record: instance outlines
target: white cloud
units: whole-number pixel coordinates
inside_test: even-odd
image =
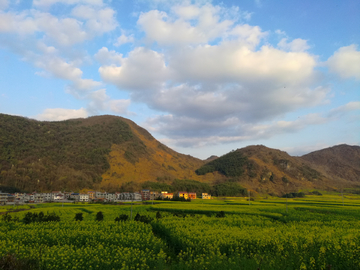
[[[353,111],[360,110],[360,101],[353,101],[346,104],[333,109],[329,112],[328,117],[332,118],[333,117],[340,117],[349,112]]]
[[[303,52],[309,49],[311,47],[307,44],[307,40],[304,40],[299,38],[294,40],[290,42],[287,42],[287,38],[282,38],[280,42],[278,43],[278,47],[283,50],[287,51],[298,52]]]
[[[127,43],[133,43],[134,41],[134,37],[132,35],[128,36],[127,36],[123,34],[121,36],[117,38],[117,40],[114,45],[116,46],[120,46]]]
[[[276,135],[287,133],[294,133],[307,127],[313,125],[325,124],[329,120],[317,114],[310,114],[293,121],[275,121],[265,124],[259,124],[245,123],[236,118],[231,118],[224,122],[219,120],[207,121],[193,119],[185,117],[177,117],[172,115],[158,116],[150,119],[145,123],[145,127],[153,132],[160,132],[167,136],[166,144],[180,147],[202,147],[219,144],[268,139]]]
[[[262,39],[267,36],[268,33],[264,32],[262,32],[260,27],[256,26],[251,26],[247,24],[242,24],[244,25],[238,25],[228,32],[228,36],[230,37],[234,37],[236,38],[238,42],[242,43],[247,46],[253,48],[259,44],[261,40]]]
[[[276,32],[275,33],[280,36],[286,36],[286,32],[279,29],[278,29],[274,31]]]
[[[351,46],[342,47],[334,53],[334,55],[329,58],[327,62],[327,66],[328,66],[330,71],[337,74],[342,78],[349,78],[353,77],[356,79],[360,80],[360,51],[357,50],[357,46],[355,44],[349,45]]]
[[[8,8],[9,2],[8,4],[8,0],[0,0],[0,10],[6,10],[4,9]]]
[[[88,31],[90,33],[100,34],[114,30],[118,25],[114,17],[115,12],[112,8],[106,8],[100,9],[88,6],[81,5],[74,8],[72,12],[73,16],[86,21],[85,23],[85,27]]]
[[[193,80],[196,81],[203,80],[211,82],[235,82],[253,84],[259,83],[267,84],[271,82],[280,87],[297,85],[303,83],[308,83],[314,75],[314,69],[316,62],[313,56],[309,54],[301,52],[287,52],[268,46],[263,46],[257,51],[253,50],[247,46],[239,46],[237,42],[229,42],[211,46],[207,45],[194,48],[187,48],[173,54],[169,66],[177,71],[181,79]]]
[[[24,35],[33,34],[34,32],[39,30],[39,28],[37,24],[29,12],[23,11],[25,12],[22,12],[17,14],[12,12],[4,13],[0,12],[0,33],[3,32],[15,32],[21,34],[19,35]]]
[[[127,99],[113,100],[106,94],[106,90],[104,89],[99,89],[101,90],[94,91],[90,93],[89,93],[87,97],[90,101],[88,105],[88,111],[92,114],[96,114],[100,111],[111,111],[111,112],[124,115],[124,114],[128,114],[128,107],[130,104],[130,100]]]
[[[155,51],[139,47],[141,48],[135,48],[131,53],[130,51],[128,58],[123,59],[121,67],[113,65],[109,66],[103,66],[99,68],[99,72],[104,81],[115,84],[122,89],[145,90],[159,88],[166,78],[167,76],[167,71],[164,60],[163,55]]]
[[[139,26],[145,31],[147,38],[161,45],[176,45],[176,46],[184,44],[202,44],[212,40],[225,33],[234,22],[231,20],[221,20],[219,14],[222,8],[215,6],[209,5],[205,5],[200,7],[194,6],[190,6],[186,7],[182,6],[177,6],[173,8],[173,12],[179,17],[175,19],[167,14],[167,13],[154,10],[141,14],[138,21]],[[189,19],[194,19],[195,16],[196,24],[194,27]]]
[[[145,103],[152,109],[162,112],[166,115],[148,120],[147,127],[170,138],[188,143],[203,140],[233,141],[254,138],[267,138],[278,134],[274,127],[283,132],[289,132],[301,126],[299,122],[293,123],[281,122],[267,126],[261,124],[303,108],[315,106],[325,102],[329,89],[316,85],[318,73],[314,70],[317,65],[316,57],[305,51],[308,47],[305,40],[297,39],[288,43],[284,41],[281,48],[275,48],[269,45],[261,45],[262,40],[270,33],[262,31],[259,27],[246,24],[237,24],[233,21],[225,20],[218,7],[189,5],[172,8],[173,13],[168,14],[158,11],[152,11],[140,15],[138,23],[144,30],[148,38],[158,43],[162,53],[143,48],[136,48],[120,60],[121,64],[105,64],[98,69],[103,80],[131,93],[132,100]],[[203,25],[212,25],[213,30],[223,28],[223,32],[207,32],[206,27],[202,29]],[[208,43],[214,38],[220,39],[214,45]],[[109,55],[108,49],[102,49],[103,55]]]
[[[109,51],[107,47],[102,47],[94,56],[95,58],[100,64],[105,65],[113,65],[111,64],[117,65],[121,64],[123,59],[122,54],[120,54],[114,51],[115,50]]]
[[[43,113],[35,117],[36,119],[46,121],[59,121],[76,118],[84,118],[88,117],[88,115],[87,111],[83,108],[77,110],[73,109],[54,108],[52,109],[45,109]]]
[[[0,13],[0,32],[10,32],[22,35],[42,35],[43,41],[47,42],[55,42],[55,44],[63,46],[71,46],[78,43],[81,43],[94,37],[113,30],[117,27],[117,23],[115,19],[115,11],[110,8],[95,9],[94,7],[86,6],[76,6],[73,10],[73,14],[76,18],[68,17],[62,17],[60,18],[49,13],[40,11],[35,9],[18,13],[9,12],[5,13]]]

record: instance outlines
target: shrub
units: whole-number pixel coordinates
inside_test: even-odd
[[[27,212],[24,217],[22,221],[26,224],[29,224],[33,222],[47,222],[54,221],[58,222],[60,221],[60,217],[54,213],[51,213],[45,216],[43,212],[37,213]]]
[[[104,218],[103,214],[100,210],[96,215],[96,216],[95,220],[98,221],[102,221]]]
[[[150,217],[145,215],[140,215],[138,212],[134,219],[136,221],[138,221],[148,224],[154,219]]]
[[[125,214],[121,214],[121,215],[115,218],[116,223],[117,222],[121,221],[125,221],[128,220],[129,216]]]
[[[76,213],[75,217],[75,221],[82,221],[83,219],[83,213]]]
[[[2,221],[8,222],[12,221],[12,216],[7,213],[6,212],[3,216],[2,214],[2,219],[1,217]]]

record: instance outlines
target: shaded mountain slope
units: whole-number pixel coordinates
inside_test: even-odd
[[[301,157],[304,160],[311,162],[312,166],[321,172],[328,177],[338,181],[339,182],[344,182],[344,184],[348,181],[360,184],[360,146],[352,146],[344,144],[312,152]]]

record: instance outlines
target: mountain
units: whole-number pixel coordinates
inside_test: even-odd
[[[214,155],[212,155],[204,161],[209,162],[214,160],[218,158],[218,156]]]
[[[52,122],[38,121],[22,117],[0,114],[0,188],[10,186],[26,191],[78,190],[85,188],[101,188],[109,191],[139,188],[142,182],[149,180],[169,182],[173,179],[192,179],[204,182],[210,182],[223,177],[219,175],[197,176],[194,171],[205,162],[201,160],[190,156],[177,153],[154,139],[147,131],[128,119],[115,116],[96,116],[85,119],[75,119],[64,121]]]
[[[343,144],[312,152],[301,157],[302,159],[307,161],[311,163],[313,167],[317,170],[321,172],[328,177],[336,180],[339,182],[349,181],[355,183],[360,183],[360,146],[352,146]]]
[[[228,177],[228,181],[238,182],[246,188],[255,190],[260,193],[268,193],[276,195],[304,190],[318,189],[325,190],[337,190],[343,185],[353,188],[358,186],[360,182],[350,181],[344,178],[346,174],[345,169],[341,174],[335,170],[339,167],[348,169],[350,164],[354,166],[359,163],[359,155],[351,155],[341,158],[336,158],[337,152],[333,153],[333,162],[338,164],[335,167],[333,163],[327,164],[334,169],[327,171],[319,161],[315,167],[313,163],[316,158],[297,157],[293,157],[282,151],[273,149],[260,145],[238,149],[205,164],[196,171],[198,175],[205,175],[212,172],[218,172]],[[347,174],[356,175],[356,168]],[[321,160],[325,161],[330,155],[324,155]],[[350,152],[343,150],[344,154]],[[349,165],[346,168],[345,163]]]
[[[150,133],[127,118],[108,115],[54,122],[38,121],[22,117],[0,114],[0,190],[9,187],[24,191],[37,191],[41,192],[57,190],[78,191],[82,189],[101,189],[109,192],[138,190],[143,187],[149,187],[153,189],[195,189],[199,192],[204,189],[208,192],[211,188],[217,194],[227,194],[230,189],[235,194],[245,194],[244,188],[258,192],[279,195],[286,193],[317,189],[324,190],[338,190],[345,187],[351,188],[358,187],[360,171],[359,164],[359,146],[342,145],[314,152],[301,157],[292,157],[285,152],[260,145],[238,149],[220,157],[212,157],[204,161],[193,157],[175,152],[152,137]]]

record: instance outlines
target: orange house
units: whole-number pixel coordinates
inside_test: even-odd
[[[192,199],[196,199],[197,197],[196,198],[196,193],[194,192],[189,192],[188,195],[189,198]]]

